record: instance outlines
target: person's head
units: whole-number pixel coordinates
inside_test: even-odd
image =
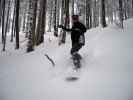
[[[77,15],[72,15],[72,22],[74,23],[79,21],[79,16]]]

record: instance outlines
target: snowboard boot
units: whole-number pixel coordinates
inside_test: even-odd
[[[81,67],[80,62],[81,56],[77,53],[73,53],[72,57],[73,61],[73,63],[75,67],[74,69],[77,69]]]

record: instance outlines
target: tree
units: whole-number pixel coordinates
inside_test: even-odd
[[[18,5],[20,5],[20,1],[18,0],[15,1],[16,6],[15,4],[16,8],[16,15],[15,22],[15,26],[16,40],[16,49],[19,49],[19,10],[20,6]]]
[[[28,36],[29,40],[28,43],[27,52],[30,52],[34,50],[35,40],[35,32],[36,20],[36,16],[37,4],[37,0],[31,0],[33,1],[29,0],[29,26],[30,24],[29,29],[29,38]]]
[[[57,0],[55,0],[54,9],[54,36],[56,36],[57,38],[58,34],[57,21]]]
[[[132,1],[131,5],[132,3],[132,11],[131,9],[132,13],[132,18],[133,16],[133,0]]]
[[[4,19],[5,24],[4,28],[3,41],[3,51],[5,51],[6,41],[7,33],[7,29],[9,16],[9,11],[10,1],[8,1],[8,8],[7,12],[6,19]]]
[[[92,18],[91,5],[91,0],[86,0],[86,25],[87,29],[93,28],[92,27]]]
[[[1,22],[2,10],[2,1],[4,0],[0,0],[0,28],[1,26]]]
[[[36,45],[37,45],[41,44],[44,40],[45,27],[46,17],[46,7],[47,1],[45,0],[41,0],[40,2],[40,6],[39,17],[38,22],[37,29],[36,33],[37,31],[36,38],[36,42],[37,40]]]
[[[64,26],[68,28],[69,26],[69,20],[70,22],[69,17],[69,0],[63,0],[62,3],[62,8],[64,8],[64,10],[62,12],[62,17],[66,18],[65,19],[63,22],[63,19],[62,19]],[[61,41],[60,43],[65,43],[66,39],[66,33],[67,32],[63,31]],[[64,12],[64,13],[63,14],[63,12]]]
[[[120,23],[120,27],[123,28],[123,7],[122,0],[119,0],[119,15]]]
[[[72,1],[72,6],[71,15],[74,15],[74,5],[75,1],[74,0],[70,0]]]
[[[14,5],[13,10],[13,17],[11,30],[11,42],[13,42],[13,38],[15,35],[15,22],[16,10],[15,12],[16,9]],[[15,3],[15,2],[14,1],[14,3]]]
[[[105,16],[106,18],[105,13],[105,0],[101,0],[101,24],[103,28],[107,26],[106,21],[106,19]]]
[[[51,0],[48,2],[48,6],[47,9],[49,13],[49,17],[48,26],[48,32],[51,32],[52,26],[52,22],[53,10],[53,0]]]
[[[3,0],[2,5],[2,43],[4,43],[5,37],[4,38],[5,26],[5,0]],[[4,51],[4,50],[3,49],[3,51]]]

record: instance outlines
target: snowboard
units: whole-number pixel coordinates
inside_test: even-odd
[[[73,82],[79,80],[80,78],[80,69],[73,69],[73,67],[70,71],[70,72],[67,73],[67,76],[65,76],[65,81],[69,82]]]

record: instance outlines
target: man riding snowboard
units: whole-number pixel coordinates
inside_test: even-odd
[[[81,57],[78,53],[78,52],[82,47],[83,46],[85,45],[85,38],[84,33],[86,32],[86,28],[85,25],[82,24],[79,20],[79,16],[77,15],[73,15],[72,18],[72,28],[70,29],[65,27],[61,25],[57,26],[60,28],[61,28],[66,31],[71,32],[71,36],[72,46],[71,51],[70,51],[73,58],[74,59],[81,59]]]

